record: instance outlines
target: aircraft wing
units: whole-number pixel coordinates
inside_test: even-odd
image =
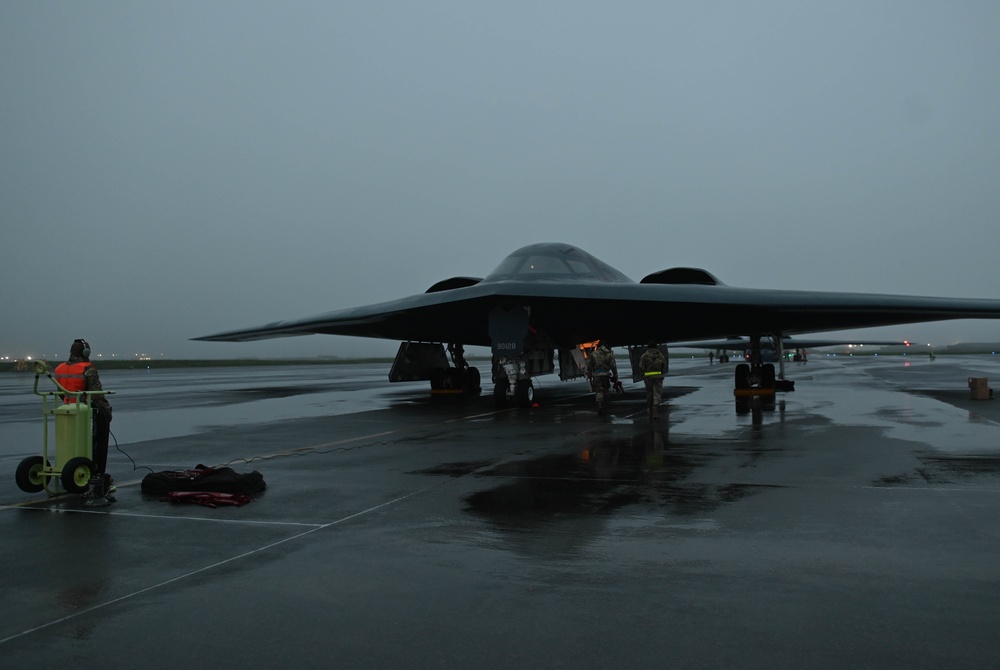
[[[755,336],[795,334],[969,318],[1000,319],[1000,300],[739,288],[726,286],[704,271],[685,268],[655,273],[638,283],[583,251],[565,244],[537,244],[522,248],[509,256],[484,280],[457,278],[434,286],[429,292],[397,300],[194,338],[205,341],[247,341],[318,333],[402,340],[492,346],[495,353],[520,353],[522,342],[515,345],[514,340],[535,339],[557,348],[574,348],[577,344],[601,339],[615,346],[727,338],[735,333]]]
[[[792,338],[783,338],[783,347],[785,351],[792,351],[796,349],[808,349],[839,346],[909,346],[910,342],[903,340],[820,339]],[[750,339],[744,338],[728,338],[723,340],[709,340],[690,342],[674,342],[669,345],[673,348],[689,348],[709,350],[716,350],[743,351],[751,347]],[[776,347],[771,339],[761,341],[760,346],[762,350],[772,350]]]

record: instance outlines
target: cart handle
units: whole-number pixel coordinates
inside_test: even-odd
[[[35,372],[34,393],[40,396],[72,396],[78,404],[82,396],[88,396],[85,403],[89,406],[91,404],[89,396],[94,395],[110,395],[116,393],[113,391],[80,391],[76,392],[70,391],[61,385],[53,376],[44,362],[40,361],[34,361],[33,368]],[[44,374],[57,387],[58,391],[42,392],[38,390],[39,379]]]

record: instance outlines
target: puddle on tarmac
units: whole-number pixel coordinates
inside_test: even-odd
[[[553,454],[492,465],[482,463],[446,464],[424,471],[429,474],[470,474],[477,478],[496,481],[496,485],[468,495],[465,499],[469,511],[508,524],[527,524],[561,515],[593,515],[608,514],[629,506],[663,509],[669,515],[688,516],[708,512],[722,505],[735,503],[772,486],[748,484],[739,482],[720,484],[691,481],[692,472],[718,457],[716,445],[673,443],[668,440],[665,432],[641,430],[629,437],[602,440],[592,436],[571,453]]]

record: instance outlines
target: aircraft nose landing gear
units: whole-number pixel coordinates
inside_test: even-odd
[[[534,400],[534,390],[533,383],[530,377],[526,377],[526,367],[522,361],[504,356],[494,366],[494,400],[497,407],[505,407],[511,405],[519,407],[530,407]]]

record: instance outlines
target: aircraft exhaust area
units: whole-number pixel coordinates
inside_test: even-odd
[[[653,667],[994,668],[1000,653],[1000,401],[971,401],[966,379],[985,376],[1000,383],[1000,363],[987,356],[939,357],[934,361],[916,357],[819,358],[787,367],[796,391],[781,395],[759,423],[734,411],[731,364],[709,365],[706,359],[672,359],[659,422],[647,420],[642,384],[629,384],[600,418],[586,382],[559,382],[555,374],[536,379],[537,408],[495,410],[492,398],[432,397],[424,384],[389,384],[382,365],[300,366],[230,370],[106,371],[104,387],[117,391],[112,429],[120,446],[139,465],[156,471],[222,464],[262,473],[269,488],[244,507],[217,508],[170,504],[139,491],[143,474],[111,443],[109,471],[116,477],[118,502],[106,508],[86,508],[80,497],[22,493],[13,482],[19,460],[41,451],[41,422],[28,377],[0,378],[0,557],[5,572],[0,624],[0,657],[5,668],[31,667],[42,661],[78,666],[370,668]]]

